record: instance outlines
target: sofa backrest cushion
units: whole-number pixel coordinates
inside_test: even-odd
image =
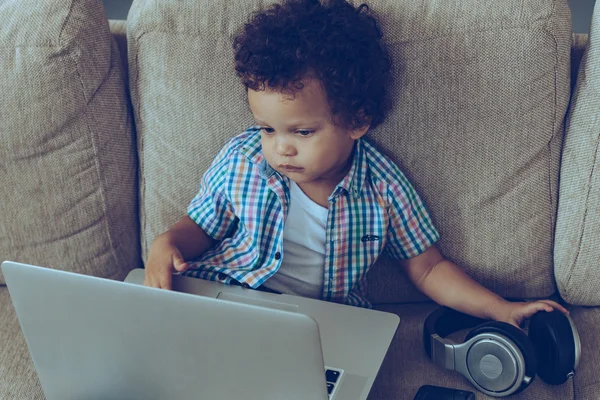
[[[117,48],[110,33],[107,19],[100,0],[20,0],[0,3],[0,149],[0,260],[12,260],[121,280],[130,269],[140,265],[137,212],[137,163],[134,144],[132,118],[128,108],[123,72]]]
[[[555,291],[552,266],[552,243],[557,191],[558,164],[563,130],[563,121],[569,98],[570,13],[566,0],[506,0],[498,3],[473,0],[422,1],[372,0],[367,3],[379,17],[393,58],[395,82],[391,89],[395,104],[388,120],[368,134],[370,139],[402,168],[427,204],[441,236],[439,247],[444,255],[466,269],[476,280],[504,296],[529,297],[547,296]],[[141,198],[142,244],[145,255],[152,239],[184,215],[186,206],[197,190],[202,173],[225,142],[251,124],[252,118],[245,101],[245,92],[234,74],[231,39],[251,12],[273,1],[226,2],[219,0],[156,0],[135,2],[127,18],[131,91],[137,128],[141,171]],[[370,275],[371,299],[376,302],[414,301],[422,299],[395,263],[384,257]]]
[[[596,5],[593,15],[588,45],[581,62],[571,105],[569,111],[561,166],[559,199],[555,245],[555,266],[557,286],[563,299],[572,304],[600,306],[600,118],[600,47],[600,6]]]

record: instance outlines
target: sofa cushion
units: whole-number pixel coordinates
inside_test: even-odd
[[[374,1],[372,8],[382,14],[396,64],[395,107],[387,121],[369,136],[398,163],[428,204],[441,235],[439,247],[444,255],[461,266],[480,283],[505,297],[544,297],[555,291],[552,264],[552,239],[556,209],[558,169],[564,117],[569,98],[570,13],[566,1],[510,1],[497,2],[455,1],[433,2],[400,2],[393,8]],[[408,291],[402,275],[392,268],[382,269],[380,275],[371,277],[370,291],[375,302],[405,300],[394,296],[394,291]]]
[[[476,393],[478,400],[492,400],[496,398],[479,393],[465,377],[454,371],[447,370],[433,363],[426,355],[422,342],[423,324],[428,315],[439,306],[430,302],[429,303],[394,305],[389,304],[376,306],[378,310],[395,313],[400,316],[400,324],[369,396],[369,400],[387,400],[391,399],[406,400],[412,400],[421,385],[432,385],[467,390]],[[509,399],[531,400],[566,399],[580,398],[574,396],[574,383],[570,380],[559,386],[547,385],[538,376],[524,392],[504,398]],[[456,343],[462,342],[470,330],[462,330],[447,337]],[[589,368],[591,374],[595,369]],[[583,399],[597,397],[581,397]]]
[[[477,0],[419,1],[373,0],[368,3],[379,16],[395,65],[395,83],[391,88],[395,105],[387,121],[368,134],[371,140],[401,166],[427,203],[441,235],[439,246],[445,256],[463,266],[474,278],[503,296],[542,297],[556,291],[552,267],[552,244],[557,192],[558,167],[564,117],[569,97],[570,12],[566,0],[511,0],[483,3]],[[141,172],[140,199],[143,255],[155,237],[184,215],[186,206],[195,193],[202,174],[224,143],[252,123],[243,88],[233,70],[231,38],[252,11],[273,1],[224,2],[217,0],[155,0],[134,3],[128,17],[128,33],[131,91],[138,135]],[[393,261],[380,262],[371,277],[371,297],[374,302],[423,301]]]
[[[0,344],[0,388],[0,399],[20,399],[24,400],[45,399],[41,387],[39,380],[29,353],[25,339],[23,335],[8,292],[7,287],[0,287]]]
[[[579,73],[567,121],[566,134],[561,164],[559,202],[555,243],[555,270],[558,289],[565,300],[572,304],[591,305],[600,305],[600,275],[598,271],[600,267],[600,119],[597,114],[600,109],[600,71],[598,67],[600,60],[600,6],[597,5],[594,11],[588,45],[579,68]]]
[[[0,260],[12,260],[121,280],[129,270],[140,265],[137,214],[136,159],[131,114],[128,109],[124,78],[117,47],[111,36],[101,0],[62,0],[50,1],[25,0],[0,2],[0,149]]]

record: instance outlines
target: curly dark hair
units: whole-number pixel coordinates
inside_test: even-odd
[[[335,122],[352,129],[370,125],[374,127],[383,121],[389,108],[388,92],[391,76],[390,72],[391,62],[388,52],[382,41],[382,34],[376,19],[365,3],[356,8],[344,0],[285,0],[280,4],[275,4],[264,10],[254,14],[234,39],[233,46],[235,53],[235,70],[247,89],[261,91],[269,88],[293,94],[302,89],[302,78],[315,77],[322,82]]]

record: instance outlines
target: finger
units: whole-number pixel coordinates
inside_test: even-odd
[[[540,311],[550,311],[554,310],[548,305],[542,302],[538,301],[536,302],[529,303],[523,308],[522,312],[524,318],[528,318],[532,316],[536,313]]]
[[[145,273],[144,285],[151,287],[158,288],[159,286],[159,281],[155,275],[155,274],[148,270],[146,270]]]
[[[509,322],[510,324],[514,326],[520,330],[524,332],[523,328],[520,325],[519,321],[515,321],[517,322]]]
[[[554,308],[549,304],[545,302],[547,301],[537,301],[533,304],[536,304],[538,311],[545,311],[550,312],[554,310]]]
[[[172,280],[171,274],[166,274],[166,275],[161,277],[159,282],[159,286],[158,287],[163,289],[170,290],[171,290],[171,278]]]
[[[550,300],[540,300],[540,302],[546,303],[554,309],[556,309],[568,315],[569,314],[570,314],[568,310],[565,307],[558,303],[554,301]]]
[[[547,304],[554,309],[560,310],[561,311],[565,313],[568,312],[567,309],[562,306],[556,302],[551,300],[542,300],[543,302]]]
[[[149,276],[148,277],[147,273],[144,279],[143,285],[151,287],[153,283],[153,279]]]
[[[509,320],[505,322],[507,322],[512,325],[517,327],[520,328],[524,321],[526,317],[525,315],[520,315],[522,316],[517,315],[513,317]]]
[[[188,265],[179,254],[174,254],[173,257],[173,265],[176,271],[181,272],[185,271],[188,267]]]
[[[187,270],[188,268],[188,263],[184,262],[177,262],[179,263],[174,263],[174,267],[177,272],[183,272]]]
[[[153,271],[155,270],[151,267],[153,266],[146,265],[145,269],[144,270],[144,280],[143,284],[146,286],[153,287],[155,283],[156,280]]]

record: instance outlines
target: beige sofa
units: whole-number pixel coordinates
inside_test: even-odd
[[[561,297],[568,305],[580,331],[583,350],[581,364],[574,378],[561,386],[550,386],[538,379],[514,399],[600,399],[600,189],[598,148],[600,72],[597,68],[600,46],[594,39],[600,21],[595,19],[585,56],[577,73],[588,36],[571,36],[570,14],[566,0],[504,0],[500,3],[469,0],[422,1],[373,0],[368,2],[380,18],[394,61],[393,109],[388,120],[368,137],[401,166],[426,201],[441,235],[439,249],[485,286],[506,297],[536,298]],[[153,238],[182,216],[205,169],[222,144],[252,123],[242,88],[233,74],[230,39],[248,13],[267,2],[256,0],[142,0],[135,1],[126,21],[107,21],[100,0],[25,0],[0,2],[0,260],[8,259],[120,280],[133,268],[140,267]],[[423,320],[436,306],[418,293],[390,260],[382,259],[369,275],[369,294],[376,308],[399,314],[402,320],[369,399],[412,399],[420,385],[430,384],[474,390],[463,377],[433,365],[424,354],[421,341]],[[12,306],[9,293],[0,274],[0,399],[42,399],[43,393]]]

